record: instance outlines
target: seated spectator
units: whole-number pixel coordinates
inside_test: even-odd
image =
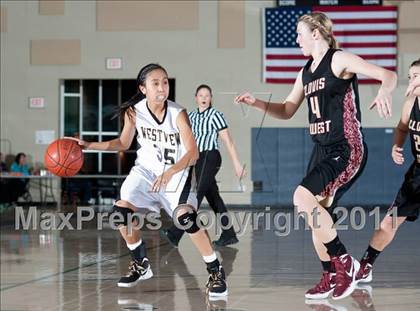
[[[29,168],[29,167],[26,162],[26,155],[23,153],[18,153],[15,158],[15,160],[11,166],[10,171],[11,173],[15,173],[20,175],[18,176],[26,176],[30,175]]]

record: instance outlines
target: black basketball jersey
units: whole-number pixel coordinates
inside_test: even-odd
[[[355,75],[350,79],[342,79],[335,76],[331,68],[331,63],[333,55],[338,49],[329,49],[322,59],[315,71],[311,72],[312,57],[303,68],[302,77],[305,96],[307,99],[309,110],[309,130],[314,142],[323,145],[329,145],[339,142],[346,141],[351,144],[358,140],[359,144],[362,139],[361,124],[361,115],[359,105],[359,100],[357,82],[357,76]]]
[[[415,159],[417,164],[420,165],[420,108],[419,97],[416,97],[415,101],[410,114],[409,127],[409,132],[411,144],[411,147],[412,153]]]

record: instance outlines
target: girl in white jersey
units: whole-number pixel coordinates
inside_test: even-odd
[[[163,207],[175,222],[183,226],[202,256],[207,265],[207,269],[210,275],[206,284],[208,295],[213,296],[227,296],[227,290],[224,271],[220,264],[214,251],[206,231],[198,227],[196,210],[197,206],[196,194],[191,191],[195,183],[191,168],[198,157],[198,151],[185,109],[176,103],[168,100],[169,90],[168,76],[166,70],[158,64],[149,64],[141,69],[137,78],[138,93],[121,106],[120,112],[124,119],[124,124],[120,137],[106,142],[86,142],[78,139],[79,144],[87,149],[120,151],[129,149],[137,129],[137,139],[139,146],[135,165],[121,187],[120,195],[122,199],[116,200],[110,219],[120,218],[117,224],[122,236],[125,240],[132,258],[128,274],[119,280],[118,287],[131,287],[135,285],[141,280],[147,279],[153,276],[146,254],[146,247],[141,238],[140,228],[136,228],[138,220],[132,212],[137,212],[144,208],[155,211],[159,207]],[[132,231],[127,230],[133,224]]]

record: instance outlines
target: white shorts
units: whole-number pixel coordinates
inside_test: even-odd
[[[123,183],[120,192],[121,200],[127,201],[140,210],[145,208],[152,211],[158,212],[163,207],[169,216],[173,217],[174,210],[180,205],[187,204],[197,209],[197,202],[196,185],[192,167],[179,172],[172,177],[165,189],[162,189],[158,192],[151,192],[152,185],[157,176],[153,173],[137,165],[132,168],[129,174]]]

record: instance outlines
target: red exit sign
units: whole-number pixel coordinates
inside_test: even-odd
[[[122,69],[122,58],[107,58],[106,61],[106,69],[111,70],[118,70]]]
[[[45,108],[45,99],[42,97],[30,97],[29,100],[29,108]]]

